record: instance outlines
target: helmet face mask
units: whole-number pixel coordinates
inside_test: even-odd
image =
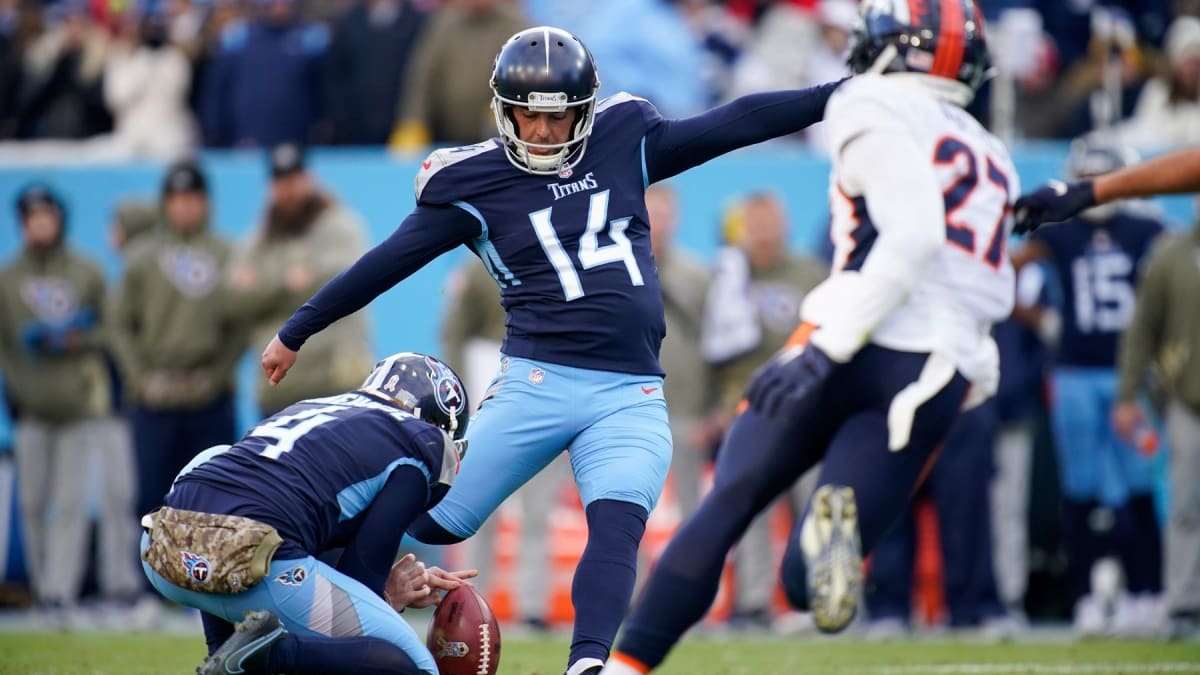
[[[860,20],[852,34],[852,43],[847,63],[854,73],[913,73],[946,80],[946,84],[952,86],[956,83],[965,87],[955,98],[965,106],[990,74],[990,60],[985,39],[983,17],[974,0],[932,0],[916,4],[917,14],[906,0],[869,0],[861,6]]]
[[[599,81],[591,54],[576,37],[560,29],[543,26],[522,31],[511,37],[497,55],[490,84],[493,92],[492,112],[509,161],[518,169],[538,175],[568,174],[583,157],[594,121]],[[516,107],[540,113],[575,112],[567,140],[559,143],[543,144],[522,140],[515,112]]]

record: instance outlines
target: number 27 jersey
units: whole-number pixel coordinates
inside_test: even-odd
[[[1011,209],[1019,190],[1018,178],[1007,149],[962,108],[934,97],[917,84],[895,75],[862,75],[845,84],[832,98],[827,113],[831,141],[836,148],[865,133],[905,134],[917,146],[921,160],[931,163],[943,195],[946,241],[904,302],[887,316],[872,334],[871,342],[902,351],[939,352],[951,357],[969,379],[981,369],[994,369],[994,345],[990,338],[990,326],[1011,314],[1014,294],[1014,275],[1005,246],[1011,227]],[[863,196],[845,193],[836,162],[830,182],[832,219],[831,234],[835,248],[834,272],[861,269],[879,234]]]

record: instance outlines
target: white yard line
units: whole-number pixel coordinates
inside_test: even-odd
[[[851,669],[857,672],[873,675],[1011,675],[1023,674],[1072,675],[1100,675],[1118,673],[1200,673],[1200,662],[1129,662],[1062,664],[1029,663],[976,663],[909,665],[857,668]],[[837,670],[848,672],[844,667]]]

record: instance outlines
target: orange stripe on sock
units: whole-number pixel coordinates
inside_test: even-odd
[[[634,669],[643,674],[648,674],[651,669],[643,663],[632,657],[620,652],[613,652],[609,659],[616,661]]]

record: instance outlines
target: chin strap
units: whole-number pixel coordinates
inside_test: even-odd
[[[876,59],[872,65],[863,74],[882,75],[898,54],[897,48],[893,44],[888,44]]]

